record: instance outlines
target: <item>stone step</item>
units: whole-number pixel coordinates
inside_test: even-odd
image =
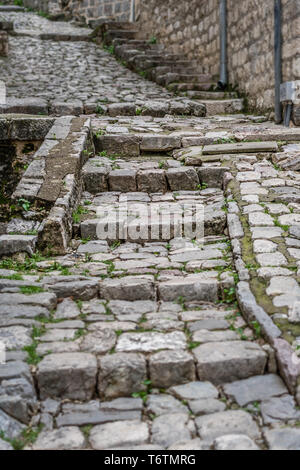
[[[104,44],[108,44],[107,45],[111,44],[114,39],[135,39],[139,31],[137,30],[113,30],[109,29],[105,34],[103,38]]]
[[[157,76],[156,77],[157,84],[158,83],[162,85],[167,85],[172,84],[178,82],[185,82],[182,84],[201,84],[205,83],[212,82],[212,76],[208,74],[195,74],[195,72],[188,74],[188,73],[184,75],[182,74],[177,73],[173,72],[175,73],[169,73]]]
[[[185,95],[192,99],[209,100],[219,100],[230,99],[234,99],[238,98],[238,96],[236,92],[226,92],[202,91],[198,91],[194,88],[193,90],[187,90]]]
[[[190,83],[171,83],[167,85],[167,89],[170,91],[175,92],[184,92],[190,90],[194,90],[194,89],[202,91],[208,91],[212,89],[215,83],[211,82],[203,83],[202,82],[198,83],[192,83],[194,82]]]
[[[115,193],[99,193],[87,208],[87,213],[80,225],[81,237],[85,239],[96,240],[107,240],[111,242],[122,241],[131,241],[135,243],[156,242],[167,242],[172,239],[184,236],[191,239],[211,235],[223,235],[226,225],[226,215],[223,209],[224,201],[221,190],[211,189],[200,192],[186,191],[179,191],[175,193],[157,194],[149,194],[142,192],[121,193],[118,197]],[[181,177],[178,173],[176,177]]]
[[[206,116],[212,116],[220,114],[222,115],[227,114],[232,114],[242,112],[244,108],[244,99],[235,99],[213,100],[207,99],[209,100],[201,100],[200,102],[205,105],[206,109]]]
[[[167,193],[170,189],[173,191],[180,191],[184,190],[193,191],[199,189],[204,183],[206,187],[223,189],[223,176],[227,169],[226,167],[218,167],[216,166],[191,168],[191,162],[192,158],[187,157],[185,161],[185,166],[181,166],[180,162],[174,162],[173,166],[163,164],[154,159],[145,162],[140,162],[132,160],[128,161],[119,159],[112,163],[108,158],[102,157],[96,157],[90,159],[85,165],[82,172],[83,185],[85,190],[92,194],[96,194],[107,191],[128,193],[129,192]],[[185,154],[189,155],[189,148]],[[197,153],[194,152],[195,158],[197,158]]]
[[[202,151],[203,155],[225,154],[246,153],[244,154],[250,153],[273,152],[278,152],[279,150],[277,142],[236,142],[238,143],[233,143],[210,145],[204,146]]]

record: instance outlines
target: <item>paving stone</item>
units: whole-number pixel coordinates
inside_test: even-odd
[[[214,442],[214,449],[220,451],[251,451],[260,450],[259,448],[252,439],[245,435],[238,435],[232,434],[234,435],[229,435],[218,437]]]
[[[293,428],[285,427],[287,428],[279,429],[267,430],[265,433],[265,437],[270,450],[300,450],[300,428]]]
[[[8,327],[0,328],[0,340],[5,346],[8,350],[17,349],[21,349],[26,346],[30,345],[32,343],[31,332],[29,329],[21,326],[14,326]]]
[[[66,427],[50,431],[42,431],[38,437],[36,441],[32,446],[33,450],[77,450],[85,448],[85,439],[82,433],[79,428],[75,427]]]
[[[239,217],[235,214],[228,214],[227,218],[228,224],[228,228],[231,239],[240,238],[244,236],[244,231],[241,223]]]
[[[92,254],[97,253],[108,253],[108,245],[107,241],[97,240],[93,241],[90,241],[85,244],[81,244],[78,248],[77,252],[80,253],[88,253]]]
[[[277,251],[277,245],[274,243],[270,241],[266,240],[255,240],[253,246],[254,253],[273,253]]]
[[[17,439],[21,434],[24,429],[26,429],[26,426],[20,423],[0,409],[0,430],[4,432],[6,438],[11,439]]]
[[[253,212],[248,215],[249,221],[249,223],[251,227],[256,226],[273,226],[274,224],[274,222],[271,216],[267,214],[260,212]]]
[[[72,426],[82,426],[102,424],[118,421],[118,422],[123,421],[133,420],[133,421],[141,419],[141,410],[128,410],[114,409],[111,407],[102,406],[97,402],[92,402],[82,405],[70,404],[70,406],[63,405],[62,413],[56,418],[57,427]]]
[[[132,394],[145,390],[145,385],[142,384],[147,379],[146,360],[142,354],[126,353],[117,353],[102,357],[99,360],[98,390],[101,397],[105,397],[107,399],[116,398],[120,396],[132,396]]]
[[[158,395],[149,395],[146,404],[148,413],[156,416],[167,415],[175,413],[188,413],[188,408],[182,403],[176,399],[172,396],[164,394]]]
[[[41,340],[46,343],[56,342],[63,341],[70,341],[75,340],[76,336],[76,330],[74,329],[49,329],[41,338]],[[49,348],[51,348],[51,344],[50,343]]]
[[[66,298],[59,304],[55,313],[54,318],[59,319],[70,319],[78,317],[80,315],[80,311],[76,303],[70,298]]]
[[[189,441],[183,442],[178,442],[169,447],[168,448],[169,452],[170,450],[177,451],[186,451],[203,450],[202,444],[200,439],[194,439]]]
[[[208,399],[194,400],[190,400],[188,403],[190,408],[192,412],[195,416],[200,416],[208,414],[214,414],[212,413],[222,412],[226,410],[226,404],[221,401],[217,400],[213,398],[206,398]]]
[[[261,407],[261,412],[264,424],[267,425],[278,422],[299,421],[300,417],[300,411],[296,407],[295,401],[293,397],[289,395],[286,395],[281,397],[271,398],[268,400],[262,402]]]
[[[52,279],[46,278],[43,279],[44,287],[54,291],[58,298],[67,298],[71,297],[75,300],[89,300],[97,296],[98,292],[98,281],[93,279],[79,280],[72,280],[72,276],[66,276],[65,281],[61,275],[61,279],[56,278]]]
[[[25,363],[21,361],[12,361],[4,364],[0,364],[0,382],[3,380],[7,380],[20,378],[24,378],[28,380],[30,382],[32,382],[32,378],[29,366]]]
[[[210,381],[216,385],[250,377],[254,375],[261,375],[264,371],[266,364],[267,358],[265,353],[257,344],[245,341],[236,341],[232,342],[228,341],[219,343],[207,343],[200,346],[193,350],[197,363],[198,374],[201,380],[206,380]]]
[[[151,170],[143,170],[138,172],[137,177],[137,183],[138,191],[152,193],[158,193],[162,192],[163,193],[167,192],[167,182],[164,170],[155,169]]]
[[[90,443],[93,449],[98,450],[113,448],[117,448],[129,446],[134,446],[146,444],[149,440],[150,435],[147,423],[136,421],[127,421],[123,422],[118,422],[105,424],[96,426],[91,430],[89,438]]]
[[[167,170],[166,174],[169,186],[172,191],[185,190],[197,190],[199,183],[199,179],[197,173],[195,169],[191,168],[181,167],[183,168],[172,168]]]
[[[186,338],[183,332],[177,332],[165,333],[167,334],[151,332],[139,333],[125,333],[120,336],[116,348],[116,352],[143,352],[147,353],[165,349],[166,350],[182,350],[186,349]]]
[[[242,407],[252,402],[261,401],[286,394],[288,391],[281,378],[277,375],[270,375],[252,377],[248,379],[231,383],[224,386],[224,391],[226,395],[238,403]]]
[[[240,336],[234,331],[214,331],[204,330],[201,330],[194,332],[192,336],[192,340],[195,342],[204,343],[210,343],[224,341],[230,341],[239,340]]]
[[[93,394],[96,386],[96,381],[97,365],[95,357],[90,354],[80,353],[66,353],[62,354],[51,354],[45,357],[39,364],[37,372],[37,378],[41,399],[52,398],[65,398],[81,400],[90,400]]]
[[[251,227],[250,229],[252,234],[252,238],[255,239],[269,239],[281,237],[283,233],[283,230],[279,227]]]
[[[121,169],[119,170],[114,170],[110,172],[109,177],[109,187],[111,191],[132,192],[137,192],[136,171],[132,170]]]
[[[170,301],[175,301],[181,297],[188,301],[192,301],[194,300],[201,301],[216,302],[218,299],[218,281],[214,279],[205,279],[200,275],[196,274],[194,275],[189,275],[184,278],[178,277],[165,282],[160,283],[158,287],[159,296],[160,300],[169,302]]]
[[[283,266],[288,265],[287,260],[283,254],[279,252],[275,252],[271,254],[270,253],[260,254],[256,255],[257,262],[263,267],[274,266]]]
[[[165,415],[160,416],[153,421],[152,428],[152,435],[151,439],[152,443],[159,445],[163,447],[169,447],[174,444],[178,442],[187,441],[192,438],[191,432],[188,426],[189,416],[184,413],[177,413],[175,414],[169,414],[167,420]]]
[[[184,385],[174,386],[170,388],[170,392],[178,398],[182,400],[192,400],[209,399],[213,399],[218,398],[219,393],[216,387],[214,387],[211,383],[207,382],[191,382]]]
[[[150,377],[152,384],[155,388],[168,388],[175,385],[195,380],[195,368],[193,356],[185,351],[161,351],[151,356],[149,360],[149,365]]]
[[[110,351],[115,346],[116,340],[116,333],[109,328],[105,328],[105,324],[103,329],[98,329],[85,335],[82,339],[80,347],[81,351],[87,352],[95,354],[104,354]]]
[[[13,450],[13,448],[9,442],[7,442],[2,439],[0,439],[0,450],[3,451]]]
[[[101,298],[108,300],[124,300],[128,301],[147,300],[155,300],[154,284],[153,279],[149,276],[145,277],[131,276],[126,276],[128,277],[117,279],[107,279],[100,283],[100,294]]]
[[[256,440],[260,435],[259,429],[256,423],[249,413],[241,410],[230,411],[232,410],[198,417],[195,421],[200,438],[211,444],[217,438],[227,435],[238,434],[246,435],[250,438]]]

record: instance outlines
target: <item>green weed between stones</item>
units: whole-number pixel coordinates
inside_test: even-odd
[[[16,450],[23,450],[27,445],[34,444],[43,428],[43,424],[40,424],[36,427],[29,427],[23,431],[19,439],[11,439],[7,438],[4,431],[0,429],[0,438],[5,441],[11,444],[15,451]]]

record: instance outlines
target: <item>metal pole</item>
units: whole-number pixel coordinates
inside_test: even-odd
[[[275,120],[278,124],[282,122],[282,108],[280,100],[280,87],[282,80],[282,53],[281,18],[282,11],[281,4],[281,0],[275,0],[274,7],[274,52],[275,74]]]
[[[227,64],[227,0],[220,0],[220,57],[220,80],[219,84],[220,84],[222,88],[225,88],[228,83]]]
[[[131,21],[134,22],[136,21],[136,17],[135,4],[135,0],[131,0]]]

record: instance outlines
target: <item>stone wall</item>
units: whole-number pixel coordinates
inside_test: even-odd
[[[274,92],[274,0],[238,0],[227,0],[228,16],[228,70],[230,83],[238,85],[240,91],[248,94],[250,106],[265,110],[273,108]],[[179,3],[172,0],[139,0],[137,7],[137,20],[143,34],[156,37],[158,41],[163,43],[175,53],[183,53],[190,59],[196,59],[202,64],[204,72],[211,73],[217,77],[219,73],[220,47],[219,31],[219,0],[183,0]],[[300,0],[282,0],[283,16],[282,34],[283,38],[283,81],[289,80],[300,79]]]
[[[132,0],[48,0],[23,0],[24,6],[53,15],[58,15],[63,14],[68,17],[89,24],[94,25],[103,19],[113,19],[121,21],[128,21],[131,17]]]

